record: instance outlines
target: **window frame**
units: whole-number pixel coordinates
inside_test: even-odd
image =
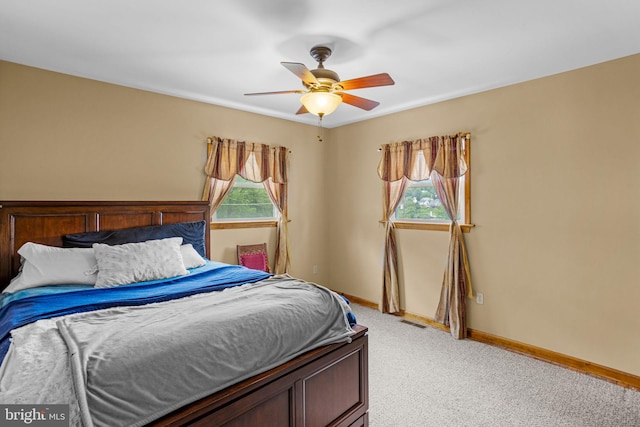
[[[475,226],[471,221],[471,184],[470,141],[467,140],[465,150],[465,161],[468,167],[467,171],[464,176],[464,208],[465,206],[464,217],[459,224],[463,232],[468,232]],[[411,220],[403,219],[401,220],[395,219],[395,211],[393,223],[397,229],[431,230],[436,231],[449,231],[450,227],[451,221],[437,221]]]
[[[256,228],[277,227],[278,223],[278,220],[264,220],[260,221],[236,221],[214,222],[210,222],[210,230],[236,229],[251,228]]]

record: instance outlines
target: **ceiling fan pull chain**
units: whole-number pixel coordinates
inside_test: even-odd
[[[324,132],[323,123],[322,118],[323,120],[323,115],[319,115],[318,124],[318,134],[317,136],[318,142],[324,142],[324,138],[323,136]]]

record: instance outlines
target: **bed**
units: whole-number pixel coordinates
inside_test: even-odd
[[[342,326],[345,317],[323,314],[317,324],[298,314],[292,307],[301,304],[288,301],[289,294],[320,295],[349,320],[349,306],[336,294],[321,287],[286,276],[278,276],[207,260],[211,234],[208,229],[209,207],[206,202],[86,202],[0,201],[0,290],[6,288],[18,274],[26,274],[27,266],[21,267],[21,248],[31,246],[93,248],[98,260],[98,269],[83,274],[96,274],[105,287],[73,289],[45,287],[18,291],[4,295],[28,295],[7,305],[32,308],[40,305],[49,314],[37,322],[17,321],[11,330],[13,344],[4,346],[1,377],[19,357],[20,339],[42,346],[49,345],[34,338],[39,333],[50,334],[49,326],[55,329],[56,345],[66,344],[68,363],[81,420],[88,425],[117,425],[119,407],[108,406],[111,398],[138,412],[138,398],[149,395],[153,405],[161,404],[163,409],[121,425],[180,426],[184,425],[221,426],[368,426],[368,329],[351,321]],[[107,263],[126,249],[145,250],[157,243],[164,249],[199,251],[206,263],[189,269],[186,276],[114,286],[108,281],[119,275],[104,275],[114,266]],[[288,327],[277,326],[277,343],[257,345],[256,337],[270,333],[268,327],[272,320],[261,320],[262,311],[279,312],[280,308],[261,309],[266,303],[288,308],[281,313]],[[165,358],[146,349],[179,336],[191,341],[176,343],[187,352],[182,356]],[[174,226],[181,230],[202,223],[206,224],[204,235],[186,245],[189,233],[180,237],[162,235]],[[148,240],[109,241],[123,233],[130,239],[130,230],[160,230],[160,234]],[[218,364],[235,368],[239,375],[214,384],[209,382],[213,374],[206,370],[222,371]],[[68,301],[84,300],[90,294],[100,295],[100,305],[91,299],[90,307],[67,311]],[[223,346],[211,348],[216,339],[211,330],[229,330]],[[234,364],[239,355],[247,355],[251,369],[238,372]],[[241,329],[230,329],[231,315],[242,315]],[[280,351],[280,340],[291,341],[296,348]],[[258,357],[259,363],[249,358],[263,347],[271,349]],[[7,327],[7,310],[2,309],[0,323]],[[140,365],[153,369],[136,376]],[[169,329],[174,332],[169,339],[159,334]],[[152,379],[159,376],[165,380],[160,387]],[[306,324],[316,332],[310,334],[301,329]],[[176,296],[164,297],[166,287]],[[146,302],[129,303],[133,296]],[[215,351],[231,352],[217,358]],[[175,395],[181,395],[177,402],[167,400]],[[26,319],[33,315],[17,309]],[[65,301],[64,309],[57,306],[59,299]],[[195,395],[184,398],[186,388]],[[206,316],[214,313],[218,316],[215,321]],[[308,312],[326,310],[307,308]],[[49,402],[22,401],[33,404]]]

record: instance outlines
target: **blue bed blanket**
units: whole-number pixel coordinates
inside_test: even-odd
[[[51,286],[0,295],[0,365],[10,347],[10,334],[11,330],[39,320],[69,314],[85,312],[119,306],[135,306],[177,299],[201,293],[219,290],[248,283],[253,283],[272,276],[268,273],[239,266],[208,261],[207,265],[191,270],[189,275],[168,279],[133,284],[110,288],[96,288],[85,286]]]

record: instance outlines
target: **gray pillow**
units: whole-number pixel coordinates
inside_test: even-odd
[[[92,248],[62,248],[48,246],[27,241],[18,251],[22,262],[21,271],[3,292],[16,292],[23,289],[52,285],[58,285],[81,284],[94,285],[96,280],[96,259]]]
[[[202,266],[206,264],[206,260],[199,255],[195,250],[191,244],[183,244],[180,248],[183,259],[184,266],[188,269],[194,268]]]
[[[180,247],[183,239],[179,237],[156,240],[138,243],[130,243],[112,246],[98,243],[93,245],[97,262],[98,271],[95,288],[109,287],[138,282],[168,278],[189,274],[184,265]]]

